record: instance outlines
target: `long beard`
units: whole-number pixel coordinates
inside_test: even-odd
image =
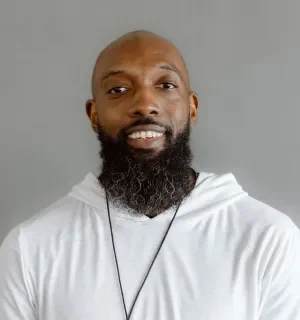
[[[118,207],[127,209],[130,213],[137,214],[143,214],[151,217],[179,204],[190,192],[193,187],[191,180],[191,175],[192,171],[190,167],[192,159],[191,149],[189,144],[190,134],[190,122],[189,118],[183,131],[181,132],[173,139],[172,128],[166,128],[166,145],[164,150],[154,157],[151,156],[151,150],[134,150],[130,149],[126,142],[126,136],[124,132],[120,133],[117,139],[113,139],[105,133],[100,126],[98,133],[98,138],[101,144],[100,156],[102,160],[102,171],[98,178],[99,182],[105,189],[110,200]],[[153,121],[145,119],[134,124],[154,124]]]

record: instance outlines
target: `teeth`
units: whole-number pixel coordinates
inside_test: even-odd
[[[136,132],[129,135],[130,138],[137,139],[141,139],[152,138],[159,137],[163,135],[163,133],[161,133],[150,131],[143,131],[139,132]]]

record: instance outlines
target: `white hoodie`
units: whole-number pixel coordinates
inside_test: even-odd
[[[218,176],[201,172],[191,195],[183,203],[137,301],[130,319],[137,320],[300,320],[300,234],[298,229],[287,216],[248,196],[237,183],[232,174]],[[104,191],[91,173],[65,197],[12,230],[6,238],[0,250],[0,320],[125,320],[112,246]],[[135,295],[142,281],[164,233],[174,213],[173,209],[150,219],[145,216],[134,216],[124,212],[119,212],[111,205],[112,222],[126,307],[130,309]]]

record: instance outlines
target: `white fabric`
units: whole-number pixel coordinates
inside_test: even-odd
[[[247,195],[237,183],[232,174],[218,176],[201,172],[192,194],[182,205],[161,251],[135,306],[131,320],[138,320],[300,320],[300,241],[299,230],[287,216]],[[112,249],[104,192],[99,186],[96,178],[89,173],[82,183],[74,187],[71,193],[40,213],[12,230],[6,238],[0,250],[0,320],[125,320]],[[112,220],[127,309],[130,309],[133,299],[173,214],[173,209],[152,219],[142,216],[132,216],[125,212],[119,212],[112,206]]]

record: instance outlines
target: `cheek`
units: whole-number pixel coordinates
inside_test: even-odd
[[[184,129],[188,120],[190,113],[189,107],[189,103],[188,99],[183,99],[177,98],[179,99],[175,99],[169,104],[168,111],[168,118],[169,118],[173,128],[175,134],[179,132],[183,129]]]
[[[124,117],[118,112],[116,112],[116,109],[111,108],[113,109],[108,110],[107,108],[106,110],[100,109],[98,112],[98,116],[99,124],[104,131],[112,137],[116,138],[120,130],[120,129],[124,127]]]

